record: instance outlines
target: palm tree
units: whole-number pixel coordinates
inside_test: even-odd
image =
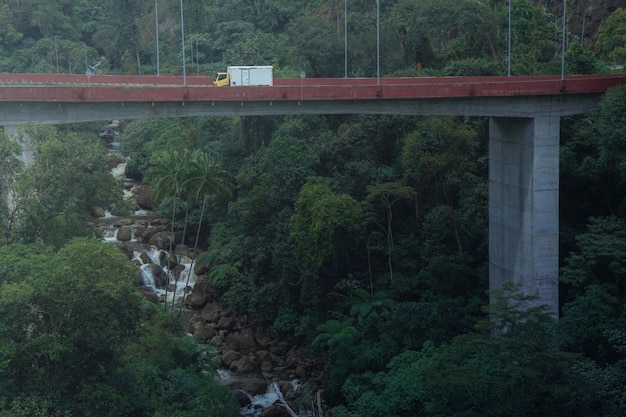
[[[194,241],[193,256],[189,272],[187,276],[187,286],[194,268],[195,256],[198,245],[202,221],[208,200],[211,195],[232,195],[232,180],[230,174],[222,168],[220,164],[212,155],[196,149],[191,155],[187,175],[184,186],[187,191],[189,198],[197,202],[202,201],[202,205],[199,223],[197,228],[196,237]],[[183,296],[181,306],[184,301],[185,297]]]
[[[151,167],[149,173],[149,177],[154,179],[151,190],[155,202],[159,203],[167,196],[171,197],[172,201],[172,211],[170,224],[169,257],[173,253],[172,249],[174,237],[174,223],[176,211],[176,203],[181,194],[184,178],[186,163],[189,158],[189,152],[186,148],[182,154],[172,149],[156,154],[151,160]],[[167,310],[167,285],[165,295],[164,310]]]

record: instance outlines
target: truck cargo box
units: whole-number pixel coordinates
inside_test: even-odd
[[[227,70],[229,75],[231,86],[273,86],[273,66],[229,66]]]

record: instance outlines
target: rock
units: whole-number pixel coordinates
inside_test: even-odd
[[[168,279],[167,275],[163,269],[158,265],[150,263],[145,267],[148,268],[154,277],[156,288],[162,288],[168,284]]]
[[[238,337],[238,342],[240,350],[247,351],[256,351],[257,347],[256,341],[254,335],[254,330],[250,328],[246,328],[239,333],[237,337]]]
[[[100,218],[105,216],[105,210],[101,207],[97,206],[94,206],[90,207],[90,212],[91,216],[96,218]]]
[[[158,304],[159,302],[158,296],[148,287],[146,286],[141,286],[139,289],[140,294],[147,300],[155,304]]]
[[[185,305],[190,308],[197,310],[203,308],[206,304],[208,299],[207,294],[208,284],[207,277],[204,275],[198,277],[190,295],[185,299]]]
[[[306,378],[307,374],[307,372],[306,368],[304,364],[298,364],[294,372],[294,375],[298,378]]]
[[[238,352],[234,350],[227,350],[221,357],[221,362],[222,362],[224,366],[229,367],[232,363],[241,359],[242,355]]]
[[[144,229],[143,229],[141,233],[141,236],[144,241],[148,241],[158,232],[157,228],[153,227],[148,227]]]
[[[168,265],[174,277],[177,282],[181,282],[182,276],[182,274],[186,267],[183,265],[170,265],[172,264]]]
[[[264,348],[266,348],[270,346],[273,340],[270,329],[268,328],[256,328],[255,331],[255,338],[257,343]]]
[[[258,365],[254,357],[252,356],[247,356],[235,361],[232,361],[228,368],[232,371],[240,373],[245,373],[254,371]]]
[[[220,329],[228,330],[232,330],[234,328],[236,321],[234,317],[232,316],[224,316],[219,319],[219,321],[217,327]]]
[[[133,255],[133,248],[131,247],[127,244],[123,242],[119,242],[117,243],[116,244],[117,248],[123,253],[130,259],[132,259]]]
[[[256,342],[254,339],[253,330],[248,328],[240,332],[235,332],[228,334],[224,342],[225,346],[229,349],[233,349],[239,351],[244,351],[248,352],[255,351],[257,347]],[[222,321],[220,319],[220,324]],[[218,327],[220,327],[218,323]]]
[[[273,365],[271,361],[265,361],[261,362],[261,370],[264,372],[269,372],[273,369]]]
[[[196,330],[191,332],[193,335],[205,341],[210,340],[216,336],[217,334],[216,330],[212,327],[207,325],[203,325]]]
[[[190,247],[184,244],[178,244],[175,246],[174,253],[176,255],[185,257],[190,258]]]
[[[275,403],[269,407],[264,410],[260,415],[260,417],[290,417],[290,415],[288,411],[282,405],[278,404]]]
[[[220,335],[218,335],[214,337],[207,343],[213,346],[219,347],[223,345],[224,339],[224,337]]]
[[[207,274],[209,271],[209,265],[208,263],[204,263],[198,264],[197,262],[194,266],[194,273],[198,276]],[[196,255],[196,260],[197,258],[202,252],[198,252]]]
[[[200,314],[203,319],[207,322],[218,324],[222,314],[222,309],[219,303],[210,303],[205,306]]]
[[[288,399],[292,399],[294,397],[295,391],[293,384],[290,381],[282,380],[278,382],[278,383],[280,390],[284,397]]]
[[[138,239],[143,237],[143,232],[145,231],[146,227],[142,225],[137,225],[136,223],[135,233],[135,237]]]
[[[124,219],[120,219],[114,222],[113,226],[116,227],[129,226],[133,224],[133,220],[128,218],[122,218]]]
[[[287,342],[283,341],[274,341],[270,347],[270,351],[274,354],[275,354],[279,356],[285,355],[288,350],[289,350],[290,346]]]
[[[268,361],[272,363],[273,359],[272,353],[266,350],[260,350],[255,353],[256,359],[260,362],[264,362]]]
[[[165,249],[169,249],[170,239],[171,241],[170,234],[167,232],[160,232],[158,233],[157,233],[149,239],[149,244],[156,246],[157,248],[161,250]]]
[[[153,201],[150,196],[150,188],[147,184],[143,184],[138,187],[136,201],[138,206],[143,209],[149,209],[149,210],[153,209],[157,206]]]
[[[155,219],[153,223],[156,225],[165,226],[170,224],[171,219],[167,218],[158,218],[160,219]]]
[[[241,389],[247,392],[252,395],[261,395],[267,393],[267,383],[264,378],[254,377],[248,377],[242,379],[238,384]]]
[[[234,393],[239,403],[240,407],[246,407],[250,405],[252,401],[251,400],[250,396],[244,392],[240,390],[238,390]]]
[[[116,236],[117,240],[126,242],[131,240],[132,238],[132,231],[131,227],[127,226],[125,226],[118,229]]]

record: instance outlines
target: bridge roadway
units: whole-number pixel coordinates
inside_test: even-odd
[[[350,113],[373,114],[497,116],[504,117],[531,117],[540,113],[565,115],[589,112],[597,108],[598,98],[608,88],[626,83],[626,74],[582,76],[502,77],[383,78],[379,85],[375,78],[299,79],[276,79],[273,87],[213,87],[211,77],[186,76],[187,86],[183,85],[183,76],[128,76],[41,74],[0,74],[0,123],[6,126],[13,126],[28,122],[56,124],[113,119],[130,119],[158,117],[306,114],[345,114]]]
[[[489,273],[490,289],[501,288],[506,281],[519,283],[525,293],[537,296],[536,304],[546,304],[556,316],[559,310],[558,278],[559,200],[559,133],[561,116],[588,113],[598,109],[601,96],[609,88],[626,84],[626,74],[606,75],[519,77],[382,78],[378,79],[276,79],[272,87],[213,87],[211,78],[187,76],[185,86],[182,76],[127,76],[31,74],[0,74],[0,122],[7,132],[16,132],[16,126],[29,122],[53,124],[118,119],[127,120],[156,117],[316,114],[379,114],[489,116]]]

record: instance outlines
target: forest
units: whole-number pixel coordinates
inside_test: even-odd
[[[516,416],[619,417],[626,411],[626,87],[606,92],[598,112],[561,118],[560,181],[560,311],[557,319],[513,285],[490,295],[488,271],[488,118],[473,117],[420,117],[363,115],[210,117],[126,120],[119,152],[128,162],[128,175],[150,186],[158,217],[171,219],[174,241],[194,247],[215,301],[247,317],[249,324],[289,336],[304,350],[312,383],[301,388],[307,395],[322,393],[319,407],[299,403],[301,415],[321,417]],[[592,47],[562,25],[543,2],[462,0],[444,5],[435,0],[317,0],[305,2],[281,0],[1,0],[0,5],[0,73],[182,74],[207,77],[232,65],[273,65],[275,77],[376,77],[378,19],[381,77],[507,75],[530,75],[561,74],[588,74],[621,71],[626,57],[626,11],[617,7],[603,22]],[[107,151],[97,137],[102,123],[24,127],[36,151],[32,165],[22,164],[19,138],[0,136],[0,417],[240,416],[239,403],[229,390],[215,382],[214,347],[188,335],[185,323],[136,292],[136,266],[114,246],[103,243],[92,223],[95,206],[123,216],[134,210],[107,166]]]

